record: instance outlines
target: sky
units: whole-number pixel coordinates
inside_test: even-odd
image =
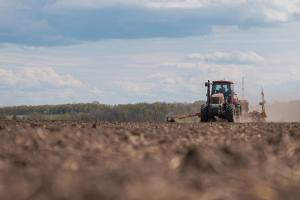
[[[96,101],[107,104],[121,104],[141,102],[193,102],[205,98],[206,91],[204,85],[206,80],[233,80],[236,84],[236,91],[241,97],[242,77],[245,77],[245,98],[255,105],[260,101],[260,91],[263,86],[268,102],[299,100],[300,94],[300,0],[98,0],[0,0],[0,106],[54,104]]]

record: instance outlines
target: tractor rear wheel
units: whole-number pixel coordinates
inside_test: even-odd
[[[226,118],[228,121],[229,122],[234,122],[234,114],[235,112],[234,105],[230,104],[226,106]]]
[[[201,108],[201,122],[208,122],[208,113],[207,106],[206,105],[202,105]]]

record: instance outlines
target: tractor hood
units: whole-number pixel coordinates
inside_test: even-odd
[[[211,103],[214,104],[223,104],[224,102],[224,94],[222,93],[215,93],[217,94],[213,94],[211,97]]]

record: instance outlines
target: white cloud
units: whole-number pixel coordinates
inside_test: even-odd
[[[149,94],[152,90],[154,86],[154,83],[150,83],[142,81],[135,81],[125,80],[127,81],[122,81],[117,84],[121,89],[123,91],[127,94],[132,95],[145,95]]]
[[[155,83],[155,91],[161,91],[169,93],[173,93],[182,89],[186,85],[185,82],[184,77],[183,77],[179,75],[169,75],[162,73],[159,73],[151,75],[146,79],[148,82],[152,82]]]
[[[105,92],[96,87],[92,87],[90,90],[90,92],[92,95],[99,96],[103,96]]]
[[[273,85],[277,85],[286,83],[290,81],[300,81],[300,68],[294,65],[288,65],[283,67],[279,65],[274,65],[271,60],[265,58],[259,55],[254,52],[250,53],[245,53],[239,52],[238,54],[226,53],[221,53],[218,52],[210,54],[194,54],[188,55],[186,61],[175,63],[172,65],[179,70],[187,70],[197,74],[197,73],[201,74],[202,79],[206,77],[215,80],[220,79],[224,79],[238,81],[245,76],[252,80],[252,83],[258,84]],[[242,67],[241,64],[245,64]]]
[[[295,82],[300,82],[300,67],[297,67],[293,65],[289,65],[282,67],[278,68],[267,67],[266,65],[265,69],[254,74],[253,75],[258,83],[263,84],[271,85],[274,87],[288,83],[292,81]]]
[[[182,62],[169,63],[166,65],[162,65],[174,70],[178,70],[178,73],[182,72],[190,74],[190,78],[185,78],[184,82],[187,88],[192,87],[195,81],[192,82],[188,79],[208,80],[206,79],[215,80],[219,80],[223,79],[227,80],[231,80],[237,83],[241,82],[242,77],[246,77],[250,82],[251,86],[250,90],[254,91],[257,88],[262,86],[275,87],[281,86],[292,81],[296,82],[300,82],[300,67],[296,65],[287,65],[283,63],[284,67],[279,63],[273,63],[276,58],[265,58],[254,52],[250,53],[241,52],[237,53],[225,53],[215,52],[217,53],[205,54],[192,54],[187,56]],[[240,63],[244,63],[243,67]]]
[[[229,5],[233,6],[238,5],[245,3],[245,0],[147,0],[149,1],[144,1],[146,6],[148,7],[155,8],[187,8],[185,9],[199,8],[211,6],[216,6]]]
[[[154,9],[192,9],[213,7],[216,8],[236,8],[245,12],[246,16],[250,18],[261,16],[265,21],[278,22],[284,22],[296,19],[300,13],[300,4],[299,0],[231,0],[55,0],[47,3],[45,8],[49,10],[66,9],[96,9],[105,7],[109,7],[118,5],[137,6],[149,8]]]
[[[161,98],[169,100],[178,100],[185,101],[185,99],[193,100],[205,98],[205,90],[203,84],[205,80],[230,80],[236,83],[236,92],[241,93],[241,81],[244,76],[247,81],[247,94],[251,94],[249,99],[254,102],[259,96],[259,91],[261,87],[272,88],[281,86],[292,81],[300,81],[300,68],[294,65],[282,67],[272,64],[273,58],[261,56],[255,52],[233,51],[225,53],[225,52],[216,51],[215,53],[182,55],[181,62],[179,57],[175,62],[167,62],[159,67],[159,71],[149,74],[142,79],[136,78],[127,79],[120,87],[126,94],[140,95],[145,99],[148,97],[157,95]]]
[[[182,96],[191,99],[192,96],[201,99],[205,99],[205,90],[202,83],[207,80],[230,80],[236,83],[236,92],[241,95],[241,82],[243,76],[246,80],[246,96],[252,103],[256,103],[259,98],[260,87],[264,87],[267,91],[271,93],[268,97],[271,102],[275,95],[278,99],[282,98],[277,94],[277,90],[273,91],[275,87],[285,91],[290,90],[282,87],[290,83],[297,84],[300,80],[300,67],[296,64],[287,65],[288,61],[276,57],[264,55],[264,57],[254,52],[233,51],[226,53],[218,51],[213,53],[203,54],[192,54],[185,56],[183,55],[181,61],[171,62],[161,65],[163,73],[154,81],[156,85],[154,92],[159,93],[165,93],[170,94],[170,90],[175,95],[178,100]],[[165,87],[166,91],[161,90]],[[244,63],[242,67],[240,63]]]
[[[17,82],[15,74],[11,71],[3,69],[0,68],[0,79],[2,83],[6,84],[13,85]]]
[[[145,97],[161,93],[168,94],[176,94],[184,92],[191,92],[195,93],[195,92],[199,91],[198,82],[199,84],[199,79],[194,77],[190,77],[186,78],[178,74],[172,74],[174,75],[166,74],[161,72],[161,73],[150,74],[143,79],[139,80],[132,79],[124,81],[121,81],[118,85],[121,90],[125,93],[129,95],[140,95]]]
[[[97,9],[105,7],[117,6],[120,5],[139,6],[143,6],[145,1],[143,0],[54,0],[50,2],[48,2],[43,9],[52,11],[64,9],[76,9],[80,10],[85,9]]]
[[[295,21],[300,19],[300,4],[299,0],[193,0],[41,0],[28,0],[24,1],[16,0],[0,0],[0,33],[1,31],[0,43],[14,43],[32,45],[62,45],[78,43],[82,41],[91,41],[116,38],[141,38],[164,37],[182,37],[198,35],[210,34],[213,27],[220,26],[230,26],[248,30],[247,28],[258,27],[265,27],[268,25]],[[152,31],[140,31],[138,30],[148,29]],[[106,27],[104,30],[100,27]]]
[[[263,62],[264,58],[254,52],[244,52],[236,51],[234,52],[217,52],[209,54],[201,54],[197,53],[195,54],[191,54],[187,56],[187,59],[190,60],[205,62],[209,63],[236,64],[251,64]]]
[[[234,64],[223,64],[201,63],[181,62],[183,63],[178,63],[174,64],[175,68],[180,71],[185,71],[185,72],[190,74],[190,79],[197,77],[198,81],[203,80],[231,80],[235,82],[241,81],[242,77],[252,75],[250,76],[255,77],[260,73],[256,66],[250,65],[246,65],[242,67],[238,65]],[[190,82],[185,80],[184,82],[185,82],[189,83]]]
[[[280,0],[273,0],[271,1],[265,0],[261,2],[259,1],[258,0],[259,7],[267,20],[271,21],[275,21],[284,22],[292,20],[298,17],[299,17],[300,11],[300,1],[298,0],[288,0],[284,1]]]
[[[58,74],[53,68],[46,67],[48,68],[27,68],[16,71],[9,70],[3,69],[0,68],[0,81],[3,84],[10,86],[29,87],[27,88],[34,87],[38,87],[42,86],[47,87],[47,86],[54,87],[80,87],[84,85],[81,81],[74,78],[70,75],[69,74],[63,75]]]

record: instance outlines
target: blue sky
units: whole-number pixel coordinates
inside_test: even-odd
[[[284,101],[300,99],[299,89],[300,83],[300,0],[219,0],[69,0],[0,0],[0,106],[27,104],[57,104],[71,102],[86,102],[97,101],[110,104],[163,101],[174,102],[190,102],[205,98],[204,82],[208,79],[220,79],[233,80],[237,83],[236,88],[239,93],[241,86],[241,76],[246,78],[246,96],[255,105],[259,100],[260,88],[264,86],[268,101]]]

